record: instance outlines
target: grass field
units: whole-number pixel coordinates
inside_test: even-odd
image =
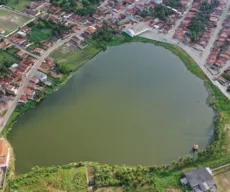
[[[7,2],[7,6],[9,6],[10,7],[21,11],[24,10],[25,6],[29,4],[30,3],[32,2],[29,0],[8,0]]]
[[[31,18],[21,15],[7,9],[1,8],[0,9],[0,28],[5,30],[5,35],[6,35],[17,29],[22,25],[31,19]]]
[[[89,45],[84,50],[80,50],[72,46],[71,43],[67,43],[52,53],[51,56],[53,58],[59,63],[63,65],[68,65],[69,68],[73,70],[75,70],[79,68],[83,63],[89,60],[96,54],[101,50],[99,50]]]

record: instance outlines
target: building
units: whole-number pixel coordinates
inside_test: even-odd
[[[1,169],[3,167],[8,167],[9,163],[10,155],[8,146],[5,140],[3,139],[1,139],[0,142],[0,165]]]
[[[182,184],[183,185],[187,185],[192,191],[197,192],[207,192],[211,191],[213,192],[217,192],[217,187],[214,180],[212,172],[210,168],[206,167],[207,168],[201,168],[185,173],[185,177],[184,178],[180,180]]]
[[[162,4],[163,0],[155,0],[153,1],[157,4]]]
[[[5,86],[6,91],[10,94],[15,95],[17,95],[18,89],[17,88],[13,86],[8,84],[8,85]]]
[[[17,34],[22,37],[26,37],[26,33],[21,31],[18,31]]]
[[[27,88],[24,90],[24,94],[29,97],[33,98],[35,94],[35,91],[31,89]]]
[[[39,80],[43,82],[47,80],[47,75],[41,72],[37,71],[34,76],[38,78]]]
[[[36,54],[41,55],[44,53],[44,50],[38,47],[36,48],[32,51],[32,52]]]
[[[131,26],[131,27],[124,30],[125,33],[132,37],[134,37],[143,33],[149,30],[149,27],[146,23],[142,22],[140,23],[138,23]]]
[[[26,95],[22,95],[18,101],[18,103],[22,104],[26,104],[28,100]]]
[[[36,84],[39,83],[39,78],[38,78],[34,76],[35,77],[32,77],[30,81]]]
[[[1,28],[0,29],[0,34],[4,34],[5,32],[5,30]]]
[[[0,188],[3,188],[5,183],[6,174],[6,170],[9,165],[10,155],[9,148],[6,141],[4,139],[0,139]]]
[[[13,63],[15,64],[12,64],[9,68],[10,71],[14,73],[17,69],[19,66],[17,63]]]

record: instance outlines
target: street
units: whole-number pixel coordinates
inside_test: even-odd
[[[140,36],[145,38],[152,39],[152,40],[164,42],[176,45],[188,53],[199,66],[206,75],[214,85],[216,85],[226,97],[230,99],[230,95],[226,90],[226,88],[221,85],[216,81],[213,79],[217,78],[220,73],[219,74],[215,74],[213,75],[205,66],[206,62],[211,50],[213,45],[218,37],[218,35],[221,29],[222,29],[222,25],[224,21],[228,14],[228,12],[230,8],[230,1],[227,1],[226,7],[224,9],[221,15],[217,26],[212,33],[211,37],[202,55],[197,51],[191,47],[186,45],[182,43],[178,40],[177,39],[173,39],[173,34],[169,35],[160,34],[155,30],[153,29],[142,34]],[[230,67],[230,63],[227,63],[226,65],[221,71],[225,70],[229,65]],[[174,28],[174,33],[176,30],[176,28]]]
[[[71,36],[63,40],[60,40],[55,43],[55,44],[46,51],[45,50],[44,54],[39,57],[40,56],[36,56],[37,60],[36,61],[29,72],[28,76],[23,79],[23,83],[21,87],[19,88],[18,93],[15,97],[13,101],[12,102],[11,106],[3,117],[0,119],[1,123],[0,128],[0,132],[2,131],[6,123],[7,122],[11,115],[14,111],[16,107],[18,99],[23,95],[24,91],[24,90],[28,85],[29,81],[30,81],[34,74],[38,69],[41,65],[44,60],[50,55],[50,53],[57,49],[65,43],[72,39],[70,38],[76,34],[72,34]]]

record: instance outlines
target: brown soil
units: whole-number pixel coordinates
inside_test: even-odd
[[[168,189],[164,192],[181,192],[183,191],[179,189],[175,189],[171,188],[173,189]]]
[[[215,175],[215,180],[219,190],[219,192],[230,192],[230,171],[226,171],[226,172],[221,173],[216,176]]]
[[[124,190],[120,187],[103,187],[105,188],[100,188],[95,191],[96,192],[124,192]]]
[[[227,124],[225,127],[225,131],[228,137],[227,138],[227,150],[230,154],[230,124]]]

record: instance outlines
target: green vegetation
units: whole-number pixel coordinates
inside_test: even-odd
[[[13,126],[17,118],[24,113],[29,109],[35,106],[36,102],[34,101],[28,101],[26,104],[22,105],[17,105],[17,106],[13,113],[9,119],[2,132],[2,134],[5,138],[6,136],[9,131]]]
[[[60,7],[64,10],[68,12],[75,12],[79,15],[84,16],[92,16],[96,9],[99,4],[100,0],[84,0],[80,1],[80,0],[75,1],[69,0],[51,0],[51,3],[55,6]]]
[[[98,53],[101,51],[91,45],[88,45],[84,50],[80,50],[76,48],[75,47],[71,50],[66,51],[65,49],[69,48],[65,45],[64,46],[55,51],[51,54],[51,57],[54,58],[57,63],[59,70],[60,73],[62,73],[66,74],[70,72],[75,71],[79,68],[86,62],[92,58]]]
[[[191,38],[192,41],[195,41],[199,39],[204,32],[209,20],[208,15],[205,15],[201,13],[197,13],[191,20],[187,28],[188,30],[188,34]]]
[[[201,37],[205,30],[209,22],[209,14],[213,11],[215,7],[217,7],[219,3],[217,0],[214,0],[210,3],[209,3],[206,1],[202,2],[199,9],[200,13],[199,11],[191,20],[188,26],[187,25],[188,33],[188,34],[193,42],[197,40]]]
[[[140,14],[142,17],[146,17],[149,16],[161,19],[162,21],[166,21],[166,20],[170,14],[171,15],[174,12],[170,9],[161,5],[157,5],[153,8],[151,8],[147,10],[142,11]]]
[[[94,41],[91,41],[96,48],[104,50],[106,49],[106,44],[109,42],[111,42],[118,32],[118,31],[107,26],[103,26],[102,28],[97,31],[97,32],[93,34],[92,39]]]
[[[60,38],[61,34],[66,31],[68,30],[68,28],[60,24],[57,24],[51,21],[43,20],[44,19],[39,19],[38,24],[36,24],[33,22],[28,25],[30,27],[32,27],[32,31],[28,34],[28,39],[31,41],[37,43],[35,44],[39,44],[42,42],[50,40],[53,36],[54,37]]]
[[[86,171],[85,167],[79,167],[69,165],[67,166],[63,166],[43,168],[35,167],[30,173],[19,176],[18,178],[13,181],[9,182],[9,184],[6,189],[6,191],[9,191],[16,190],[19,192],[47,192],[56,190],[69,191],[86,192],[87,190]]]
[[[20,49],[14,48],[8,48],[5,50],[0,50],[0,73],[1,75],[5,74],[9,72],[8,68],[13,64],[15,63],[19,63],[21,61],[15,56],[16,54],[19,50]]]
[[[201,11],[209,14],[210,13],[214,10],[213,9],[219,5],[219,1],[217,0],[212,0],[210,3],[207,1],[202,2],[199,8],[199,11]]]
[[[165,5],[166,5],[173,8],[177,9],[181,7],[182,5],[181,6],[181,1],[179,0],[166,0]]]
[[[33,1],[30,0],[4,0],[7,2],[3,4],[5,4],[10,7],[17,10],[22,11],[23,11],[26,6],[27,5]]]
[[[229,70],[226,70],[222,75],[223,77],[229,81],[230,81],[230,79]]]
[[[125,35],[108,35],[106,30],[100,33],[102,37],[95,35],[92,43],[86,49],[63,52],[63,50],[57,50],[52,54],[54,58],[60,62],[59,65],[66,65],[71,71],[76,69],[86,61],[91,58],[100,51],[93,46],[95,41],[99,39],[106,41],[107,37],[110,41],[105,44],[108,45],[117,45],[128,42],[140,42],[153,43],[158,46],[161,46],[171,51],[180,58],[191,72],[203,80],[206,87],[210,94],[209,105],[214,107],[217,114],[214,121],[215,127],[213,139],[212,143],[204,150],[200,151],[192,156],[187,156],[179,158],[179,160],[165,165],[153,165],[148,167],[140,166],[133,167],[122,165],[102,165],[92,162],[82,162],[61,166],[42,168],[35,167],[30,173],[22,175],[9,182],[8,191],[18,190],[19,191],[31,191],[38,189],[37,191],[47,191],[49,186],[53,189],[68,190],[75,190],[73,181],[74,175],[79,167],[91,166],[95,167],[96,187],[121,186],[126,191],[142,191],[143,187],[155,188],[157,191],[162,192],[167,188],[181,188],[179,181],[183,174],[185,172],[196,167],[208,166],[214,168],[227,163],[230,163],[230,157],[227,151],[227,140],[225,132],[225,125],[230,121],[230,102],[220,91],[217,87],[212,84],[192,58],[184,51],[175,45],[154,41],[138,37],[134,38],[133,39]],[[80,182],[78,186],[84,187],[83,180],[83,174],[80,175],[81,179],[76,176]],[[65,176],[68,172],[67,180],[64,180],[64,185],[62,180],[60,174]],[[55,85],[61,82],[56,81]],[[65,77],[67,78],[69,71]],[[78,62],[82,64],[77,65]],[[13,121],[10,119],[9,123]]]

